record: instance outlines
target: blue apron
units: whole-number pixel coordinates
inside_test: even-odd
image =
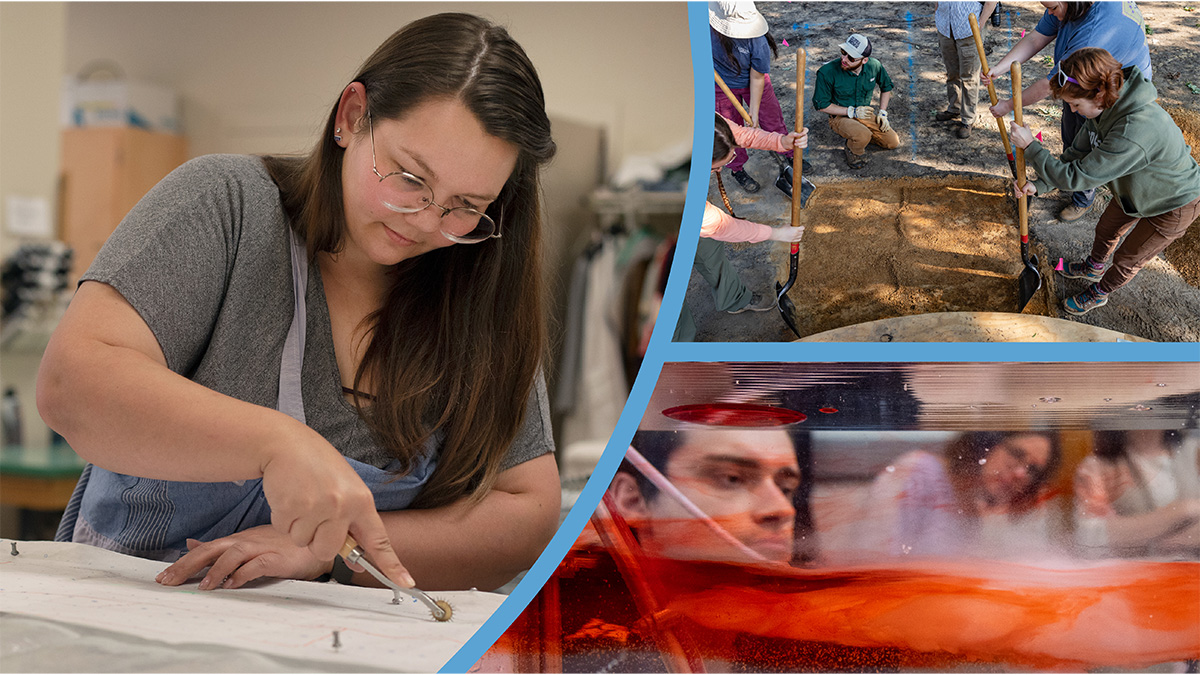
[[[261,479],[230,482],[186,482],[141,478],[112,472],[87,464],[69,502],[56,535],[56,541],[75,541],[136,556],[172,562],[187,552],[187,538],[209,541],[271,522],[271,511],[262,490]],[[307,256],[303,243],[289,229],[295,309],[282,354],[277,409],[303,423],[305,419],[301,382],[306,323]],[[395,460],[382,469],[350,458],[345,458],[374,495],[377,511],[403,510],[414,500],[435,469],[442,435],[439,431],[432,437],[410,473],[398,477],[399,462]]]

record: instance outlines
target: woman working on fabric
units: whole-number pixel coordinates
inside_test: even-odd
[[[555,153],[539,78],[523,51],[502,28],[467,14],[441,14],[412,22],[381,45],[339,94],[314,150],[306,157],[207,156],[190,161],[162,181],[130,212],[91,266],[45,352],[38,383],[38,410],[90,464],[76,489],[57,537],[173,563],[157,581],[177,586],[211,565],[199,588],[238,587],[257,577],[315,578],[336,569],[331,563],[349,533],[381,571],[400,585],[437,589],[500,586],[537,557],[557,526],[559,490],[540,368],[546,338],[540,272],[539,166]]]
[[[1152,80],[1151,60],[1146,40],[1144,19],[1135,2],[1124,0],[1120,2],[1041,2],[1046,9],[1035,29],[1027,33],[1010,52],[980,78],[986,83],[991,79],[1009,73],[1013,62],[1024,63],[1054,41],[1054,67],[1046,79],[1037,79],[1021,93],[1023,105],[1028,106],[1047,97],[1053,80],[1060,72],[1059,67],[1068,56],[1081,48],[1092,47],[1105,49],[1124,66],[1137,66],[1147,80]],[[1094,199],[1094,189],[1073,191],[1070,202],[1059,214],[1059,221],[1070,222],[1079,219],[1090,209]],[[1061,120],[1061,132],[1064,149],[1069,148],[1086,120],[1064,102]],[[1009,98],[990,108],[994,116],[1003,117],[1013,111],[1013,102]]]
[[[1077,190],[1108,186],[1114,198],[1099,219],[1091,253],[1084,260],[1066,265],[1061,273],[1068,278],[1093,282],[1085,291],[1064,300],[1063,307],[1070,314],[1081,315],[1108,302],[1108,295],[1131,281],[1141,268],[1173,241],[1181,237],[1200,214],[1200,171],[1178,126],[1156,102],[1157,90],[1136,65],[1125,68],[1104,49],[1087,48],[1078,51],[1064,61],[1051,87],[1054,95],[1087,120],[1076,140],[1057,160],[1034,138],[1029,128],[1011,124],[1011,136],[1014,145],[1026,149],[1027,163],[1038,171],[1039,179],[1025,184],[1026,195],[1044,194],[1052,189]],[[1112,266],[1104,269],[1111,256]]]

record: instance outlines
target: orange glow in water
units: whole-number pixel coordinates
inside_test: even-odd
[[[753,670],[856,670],[882,668],[966,669],[1005,667],[1052,671],[1143,668],[1155,664],[1200,658],[1200,563],[1122,561],[1049,567],[981,560],[910,560],[827,570],[802,570],[785,566],[642,559],[642,573],[658,597],[652,598],[653,618],[641,613],[606,551],[597,548],[572,550],[551,581],[559,600],[548,603],[545,589],[493,648],[495,653],[536,660],[548,653],[561,655],[563,668],[595,669],[607,665],[626,670],[641,662],[620,659],[658,658],[666,629],[689,655]]]

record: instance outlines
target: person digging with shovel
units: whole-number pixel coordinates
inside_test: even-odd
[[[706,202],[694,268],[713,288],[715,306],[718,310],[733,314],[749,311],[769,311],[777,306],[778,299],[774,294],[753,292],[744,284],[725,254],[723,242],[749,242],[775,241],[791,243],[799,241],[803,234],[804,227],[773,227],[738,218]],[[718,174],[718,186],[727,209],[733,212],[720,179],[720,170],[734,159],[736,149],[747,147],[781,152],[786,148],[805,149],[808,141],[808,130],[784,134],[743,127],[733,123],[718,114],[714,118],[714,137],[712,170]],[[696,334],[696,327],[690,309],[685,301],[673,339],[677,341],[693,341]]]
[[[1014,145],[1026,149],[1026,160],[1038,171],[1039,179],[1025,184],[1025,195],[1044,194],[1054,188],[1065,191],[1091,190],[1106,184],[1114,197],[1098,220],[1092,252],[1082,260],[1065,265],[1059,273],[1070,279],[1082,279],[1092,282],[1086,290],[1063,301],[1064,310],[1073,315],[1081,315],[1108,302],[1108,295],[1128,283],[1146,263],[1182,235],[1200,214],[1200,167],[1192,157],[1184,136],[1169,114],[1156,103],[1157,90],[1137,66],[1123,67],[1108,51],[1098,48],[1081,48],[1063,61],[1051,83],[1052,94],[1087,121],[1059,160],[1033,138],[1031,129],[1012,123],[1010,133]],[[1105,269],[1110,256],[1113,264]]]
[[[780,104],[775,94],[769,72],[771,60],[778,55],[776,42],[769,32],[769,26],[752,2],[723,0],[708,3],[714,70],[750,115],[750,125],[772,133],[788,134]],[[739,146],[728,168],[732,176],[747,193],[759,192],[761,186],[744,168],[749,154]],[[715,92],[717,112],[727,119],[735,121],[742,119],[734,105],[719,88]],[[790,198],[791,175],[784,168],[775,184]],[[790,165],[793,152],[785,150],[780,151]]]

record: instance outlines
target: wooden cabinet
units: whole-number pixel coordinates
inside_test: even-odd
[[[188,158],[186,138],[180,136],[124,127],[65,128],[62,133],[62,240],[74,249],[71,277],[73,282],[87,269],[105,241],[128,212],[150,188]]]

